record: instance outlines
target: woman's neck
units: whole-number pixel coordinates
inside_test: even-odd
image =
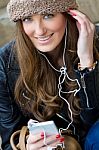
[[[52,64],[52,65],[58,69],[59,68],[63,66],[64,65],[63,62],[63,52],[64,46],[61,41],[61,44],[56,48],[52,51],[47,53],[47,56],[49,60]]]

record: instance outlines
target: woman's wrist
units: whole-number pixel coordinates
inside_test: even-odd
[[[91,55],[92,54],[86,56],[85,54],[84,56],[79,58],[80,62],[81,63],[79,63],[82,68],[89,68],[93,66],[94,60],[93,54]]]
[[[93,71],[91,70],[95,69],[95,67],[97,63],[97,61],[95,61],[95,62],[90,65],[91,66],[87,65],[89,66],[85,65],[81,65],[81,63],[78,63],[78,70],[81,71],[87,68],[89,71]]]

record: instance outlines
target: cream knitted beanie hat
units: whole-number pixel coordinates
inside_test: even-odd
[[[76,0],[10,0],[10,1],[7,6],[7,10],[10,20],[15,21],[20,20],[18,19],[23,19],[28,16],[32,16],[31,15],[36,13],[41,14],[46,14],[44,13],[51,14],[57,12],[65,12],[69,10],[67,9],[77,9],[78,5],[77,6]]]

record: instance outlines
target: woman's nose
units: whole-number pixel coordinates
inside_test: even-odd
[[[34,31],[37,36],[40,36],[45,34],[47,30],[46,29],[46,28],[42,22],[38,22],[35,24],[35,28]]]

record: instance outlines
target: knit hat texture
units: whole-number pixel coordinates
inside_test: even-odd
[[[25,17],[30,16],[37,13],[38,14],[46,14],[44,13],[50,14],[58,12],[65,12],[69,10],[67,9],[77,9],[78,5],[77,6],[76,0],[10,0],[10,1],[7,6],[7,9],[8,15],[10,19],[10,20],[15,21],[16,21],[20,19],[24,19]]]

